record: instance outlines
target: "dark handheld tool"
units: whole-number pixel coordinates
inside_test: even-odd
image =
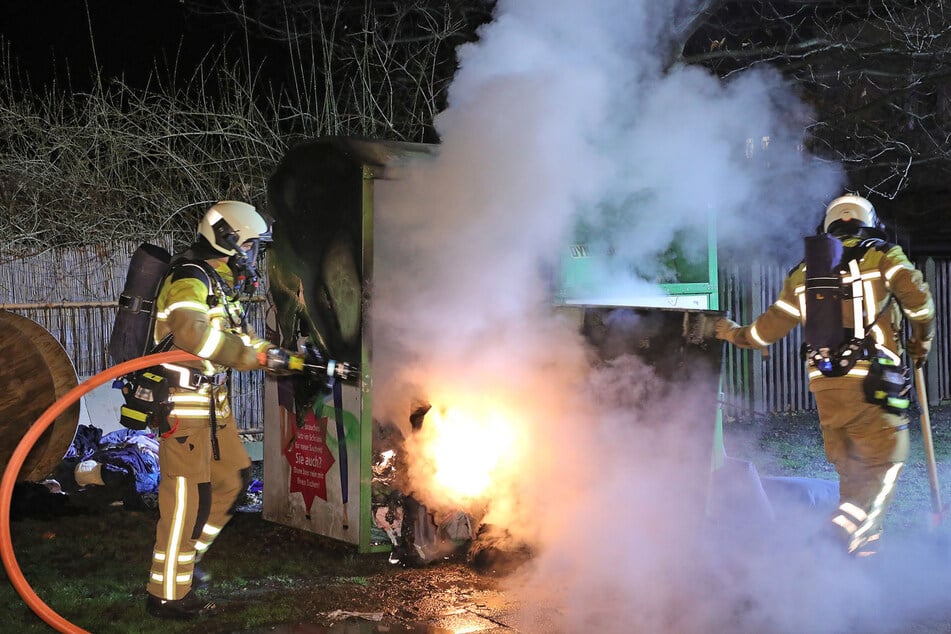
[[[937,469],[931,430],[930,414],[925,384],[924,368],[916,366],[915,373],[915,382],[921,415],[920,419],[931,494],[932,518],[932,526],[936,527],[942,522],[944,514],[942,506]]]
[[[345,362],[329,359],[325,359],[316,346],[310,343],[305,343],[302,352],[304,358],[302,371],[309,374],[346,381],[356,380],[359,375],[359,370],[355,365]]]
[[[298,372],[312,377],[326,380],[329,384],[334,380],[352,381],[359,377],[359,369],[352,364],[327,358],[312,344],[308,343],[302,346],[300,352],[291,352],[285,349],[276,347],[260,353],[259,359],[262,365],[276,374],[284,374]]]

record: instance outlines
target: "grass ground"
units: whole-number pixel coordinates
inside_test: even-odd
[[[216,578],[213,598],[227,608],[222,617],[199,623],[160,622],[145,616],[144,576],[151,553],[156,513],[150,510],[132,511],[112,506],[98,512],[45,519],[22,519],[12,523],[14,547],[19,565],[39,596],[62,616],[97,634],[130,634],[212,632],[231,632],[268,627],[278,623],[319,622],[334,610],[381,611],[405,623],[426,619],[423,598],[468,596],[493,587],[494,579],[480,576],[463,563],[449,563],[427,569],[405,569],[387,564],[385,555],[357,555],[351,547],[261,519],[260,513],[240,513],[221,536],[205,566]],[[816,415],[810,414],[726,417],[724,425],[726,450],[731,457],[752,461],[760,474],[835,479],[835,474],[825,458]],[[929,530],[930,494],[917,411],[911,414],[912,452],[886,525],[888,532],[915,532]],[[48,632],[52,629],[33,614],[6,579],[0,586],[0,631],[21,633]],[[951,485],[951,407],[944,406],[931,411],[940,482]]]
[[[764,416],[742,412],[735,416],[725,416],[724,427],[726,451],[732,457],[752,461],[761,476],[798,476],[836,480],[836,473],[825,457],[818,418],[815,412]],[[899,480],[897,493],[886,521],[886,530],[890,532],[915,532],[930,529],[931,513],[931,494],[920,422],[920,411],[914,403],[909,414],[910,454]],[[951,405],[930,408],[931,426],[939,481],[946,497],[951,483]]]

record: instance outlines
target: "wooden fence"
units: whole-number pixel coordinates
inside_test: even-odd
[[[6,262],[0,266],[0,308],[33,320],[51,332],[61,343],[72,362],[77,375],[81,381],[114,365],[108,355],[108,345],[117,304],[116,300],[124,284],[128,263],[138,243],[119,243],[74,249],[51,250],[33,257]],[[246,435],[263,433],[263,371],[233,372],[232,405],[240,428]],[[249,303],[248,321],[257,333],[264,333],[265,303],[260,301]],[[167,241],[156,240],[156,244],[169,248]],[[108,384],[96,389],[111,389]]]
[[[0,307],[33,320],[51,332],[63,345],[81,379],[99,373],[112,365],[107,348],[118,296],[124,282],[127,265],[137,243],[90,246],[82,249],[55,250],[0,265]],[[784,339],[770,347],[767,355],[726,346],[723,377],[723,397],[726,407],[749,413],[795,412],[816,408],[807,386],[805,368],[800,356],[801,328],[796,328]],[[735,320],[746,325],[774,301],[787,271],[776,265],[748,264],[723,266],[719,275],[721,306]],[[929,398],[932,404],[951,399],[951,313],[951,261],[928,260],[919,263],[934,293],[939,318],[935,346],[926,368]],[[233,405],[240,427],[246,434],[263,432],[263,371],[233,373]],[[266,302],[251,302],[247,315],[255,331],[263,334]],[[155,241],[168,249],[167,242]]]

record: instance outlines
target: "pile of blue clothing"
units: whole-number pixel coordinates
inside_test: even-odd
[[[79,425],[71,445],[63,459],[51,476],[73,500],[91,506],[121,502],[134,508],[141,508],[143,504],[142,496],[157,493],[160,472],[158,458],[158,442],[151,432],[122,429],[103,435],[102,429],[89,425]]]

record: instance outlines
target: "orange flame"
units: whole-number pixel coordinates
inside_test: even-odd
[[[449,503],[465,505],[487,499],[500,487],[506,487],[507,479],[520,453],[521,444],[511,419],[497,408],[477,405],[476,407],[434,407],[427,413],[425,423],[418,438],[420,455],[428,466],[428,492]]]

